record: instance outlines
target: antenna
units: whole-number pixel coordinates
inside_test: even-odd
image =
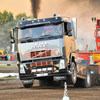
[[[25,21],[25,18],[23,17],[22,16],[21,21]]]
[[[53,17],[56,17],[56,15],[57,14],[53,13]]]

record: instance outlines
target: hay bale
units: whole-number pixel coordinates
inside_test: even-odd
[[[7,66],[11,66],[11,64],[7,64]]]

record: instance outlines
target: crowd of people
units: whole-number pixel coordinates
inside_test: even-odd
[[[1,54],[0,52],[0,61],[9,61],[16,60],[16,55],[5,54]]]

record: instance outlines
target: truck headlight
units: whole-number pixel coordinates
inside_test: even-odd
[[[55,50],[52,49],[51,51],[51,55],[58,55],[59,54],[58,50],[59,49]]]
[[[65,69],[65,63],[64,59],[61,59],[59,65],[59,69]]]
[[[23,64],[20,64],[20,73],[25,73],[25,69]]]

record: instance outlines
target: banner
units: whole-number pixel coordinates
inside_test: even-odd
[[[4,55],[3,54],[3,50],[0,50],[0,54]]]

